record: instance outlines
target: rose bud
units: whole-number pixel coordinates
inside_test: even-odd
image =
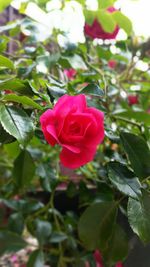
[[[138,96],[136,95],[128,95],[127,100],[128,98],[128,104],[131,106],[137,104],[138,104]]]
[[[92,24],[93,25],[90,25],[86,23],[85,24],[84,29],[85,35],[89,36],[91,39],[95,39],[96,38],[105,40],[108,39],[115,39],[119,31],[119,27],[117,25],[114,30],[114,31],[110,33],[105,31],[97,19],[98,18],[95,18]],[[109,7],[107,10],[108,13],[112,13],[116,11],[118,11],[113,7]]]
[[[109,60],[108,63],[108,67],[112,69],[116,69],[115,68],[117,64],[117,62],[116,61],[112,59],[113,60]]]

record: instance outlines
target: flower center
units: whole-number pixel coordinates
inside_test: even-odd
[[[69,132],[70,134],[79,135],[81,131],[81,125],[77,122],[71,122],[69,126]]]

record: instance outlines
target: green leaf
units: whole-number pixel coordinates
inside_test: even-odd
[[[123,261],[126,257],[128,253],[128,240],[126,234],[123,229],[122,229],[120,225],[116,224],[113,234],[112,238],[110,240],[109,245],[107,249],[104,253],[104,258],[107,258],[107,261],[111,266],[120,261]]]
[[[126,35],[130,35],[132,32],[132,24],[129,18],[123,14],[119,11],[115,11],[117,12],[113,12],[112,15],[112,16],[120,28],[121,28],[128,34]]]
[[[9,217],[8,224],[8,229],[12,232],[14,232],[21,235],[23,231],[24,227],[24,221],[23,217],[21,213],[14,213]]]
[[[87,67],[82,58],[82,57],[76,54],[72,56],[62,56],[59,61],[62,66],[66,68],[72,67],[74,69],[78,69],[87,70]]]
[[[121,164],[118,162],[110,162],[108,165],[108,176],[111,181],[116,188],[120,191],[126,195],[130,196],[134,198],[138,198],[141,194],[140,186],[141,188],[138,178],[135,177],[134,173],[129,170],[125,165]]]
[[[52,231],[52,228],[50,223],[39,219],[36,219],[35,221],[35,225],[36,231],[35,229],[35,234],[38,240],[40,245],[43,245],[49,238]]]
[[[5,254],[3,253],[8,253],[15,252],[19,250],[24,248],[27,244],[20,236],[14,233],[7,231],[0,231],[0,255]]]
[[[44,207],[44,206],[45,205],[40,202],[36,200],[28,199],[30,200],[22,200],[24,199],[16,200],[12,199],[10,200],[3,200],[3,203],[9,208],[16,211],[17,212],[22,214],[26,216],[27,214],[31,214],[40,209]]]
[[[141,201],[136,200],[131,198],[129,198],[128,205],[128,218],[130,225],[132,229],[140,238],[144,243],[146,243],[150,242],[150,195],[146,192],[144,191],[142,196]]]
[[[10,136],[4,129],[0,123],[0,143],[1,143],[5,144],[10,143],[16,140],[15,139],[11,134]]]
[[[100,8],[107,8],[114,5],[114,2],[117,0],[98,0],[99,9]]]
[[[117,119],[122,118],[126,118],[128,119],[129,117],[130,121],[132,119],[143,124],[144,122],[146,125],[150,125],[150,114],[144,112],[136,111],[137,112],[131,111],[122,111],[124,112],[119,112],[118,114],[118,111],[115,115],[116,119],[119,118]]]
[[[58,53],[54,54],[48,55],[42,55],[38,56],[36,60],[37,60],[37,64],[41,65],[42,67],[43,65],[48,69],[52,67],[52,66],[56,64],[56,63],[59,59],[60,58],[60,54]]]
[[[52,181],[54,180],[54,175],[51,168],[50,168],[49,164],[44,163],[42,164],[43,163],[39,164],[36,171],[38,177],[39,175],[41,179],[41,182],[42,186],[45,191],[51,192]]]
[[[62,232],[53,232],[50,239],[50,243],[58,243],[62,242],[68,238],[67,235]]]
[[[0,12],[1,12],[13,1],[11,0],[1,0],[0,3]]]
[[[97,18],[101,25],[104,30],[105,31],[109,33],[111,33],[115,30],[116,24],[116,23],[113,18],[112,16],[113,15],[104,10],[99,10],[97,13]]]
[[[93,22],[95,18],[97,13],[96,12],[96,11],[91,10],[83,9],[84,14],[86,23],[89,23],[87,24],[92,25]]]
[[[32,180],[34,176],[35,171],[35,167],[34,162],[29,152],[25,150],[23,150],[16,159],[14,163],[13,175],[15,186],[16,184],[17,188],[24,188],[22,187],[29,185]]]
[[[108,51],[108,49],[101,46],[97,46],[96,48],[98,56],[101,58],[103,58],[107,60],[107,61],[112,57],[112,53],[111,53],[109,49]]]
[[[79,2],[83,7],[85,3],[85,0],[77,0],[77,2]]]
[[[43,267],[44,265],[44,255],[42,251],[40,250],[36,250],[32,252],[30,256],[29,260],[27,264],[27,267]]]
[[[0,69],[2,67],[10,69],[14,69],[14,65],[12,61],[6,57],[5,57],[1,55],[0,56]]]
[[[90,84],[88,85],[82,89],[80,91],[79,89],[79,94],[82,93],[91,95],[96,96],[104,96],[104,91],[101,89],[100,88],[97,84]]]
[[[17,108],[13,106],[6,106],[2,104],[0,106],[0,120],[3,127],[8,133],[16,138],[19,142],[23,144],[27,143],[30,138],[31,138],[34,128],[33,124],[31,120],[24,111],[17,107]]]
[[[108,244],[108,242],[111,237],[113,232],[113,228],[115,224],[117,212],[116,202],[99,202],[101,203],[96,203],[87,208],[83,214],[81,216],[79,221],[78,228],[79,236],[85,247],[89,250],[93,250],[99,247],[101,250],[105,250]]]
[[[139,178],[145,178],[149,176],[150,174],[150,151],[148,146],[144,139],[139,136],[135,135],[130,133],[122,132],[120,136],[121,137],[121,141],[123,145],[125,152],[126,152],[131,163],[131,165],[134,171]]]
[[[0,84],[0,90],[9,90],[18,92],[20,94],[32,96],[33,95],[33,91],[31,86],[30,85],[30,84],[27,80],[23,81],[22,81],[18,79],[10,79],[6,81],[1,81]]]
[[[5,95],[2,99],[3,100],[9,102],[7,101],[21,103],[22,105],[32,107],[37,109],[42,110],[42,107],[40,105],[30,98],[26,96],[20,96],[13,94],[9,94]]]

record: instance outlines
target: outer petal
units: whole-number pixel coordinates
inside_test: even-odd
[[[54,114],[53,110],[49,109],[43,113],[40,117],[40,122],[42,126],[44,126],[50,123],[53,123],[54,119]]]
[[[76,96],[72,96],[66,95],[62,96],[55,105],[53,110],[54,110],[55,113],[59,113],[63,118],[70,110],[79,111],[83,112],[86,107],[86,99],[84,94],[83,94]]]
[[[103,141],[104,137],[104,116],[103,112],[102,112],[95,108],[91,107],[89,108],[87,108],[87,112],[93,115],[93,119],[95,120],[95,128],[91,123],[91,127],[88,128],[84,138],[85,138],[85,143],[91,144],[93,145],[97,145],[101,143]]]
[[[57,142],[56,138],[47,130],[47,125],[51,125],[52,128],[54,124],[54,115],[53,111],[49,109],[49,110],[46,111],[41,115],[40,120],[42,130],[45,138],[50,145],[54,146]]]
[[[78,168],[91,161],[92,161],[96,152],[96,147],[92,147],[88,148],[85,147],[84,149],[83,147],[80,153],[74,153],[69,150],[65,148],[63,148],[60,154],[60,158],[61,162],[64,166],[69,168],[72,169]]]

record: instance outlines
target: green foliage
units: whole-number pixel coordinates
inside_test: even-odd
[[[20,236],[21,235],[18,235],[12,232],[6,231],[2,231],[1,229],[0,234],[0,255],[1,255],[5,253],[15,252],[19,250],[24,248],[27,244]]]
[[[20,143],[25,144],[30,139],[34,129],[33,123],[25,112],[19,108],[14,106],[7,106],[3,104],[1,104],[0,107],[0,120],[3,127],[8,133],[16,138]]]
[[[116,221],[117,207],[115,202],[99,202],[101,203],[96,203],[87,208],[80,218],[78,226],[79,236],[85,247],[89,250],[93,250],[97,248],[99,248],[103,251],[108,246],[108,242],[112,234],[114,225]]]
[[[38,240],[40,245],[43,245],[48,239],[49,238],[52,231],[52,229],[51,224],[47,222],[42,220],[36,219],[35,222],[35,234]]]
[[[7,94],[9,95],[5,95],[3,98],[4,101],[9,102],[14,102],[19,103],[26,107],[26,106],[34,108],[41,110],[42,110],[42,107],[37,103],[28,97],[26,96],[20,96],[13,94]]]
[[[14,70],[12,69],[14,69],[14,65],[12,61],[8,59],[8,58],[1,55],[0,56],[0,68],[6,68]]]
[[[102,26],[102,27],[105,31],[110,33],[113,32],[116,26],[116,22],[113,19],[112,14],[108,13],[108,12],[103,10],[99,10],[97,14],[97,18],[100,23]]]
[[[43,252],[39,250],[36,250],[32,252],[30,256],[29,260],[27,264],[27,267],[43,267],[44,263],[44,257]]]
[[[98,0],[99,8],[109,8],[107,7],[113,6],[116,0]]]
[[[134,177],[134,173],[133,173],[124,165],[123,165],[118,162],[110,162],[108,166],[108,174],[109,178],[116,188],[120,191],[126,195],[130,196],[134,198],[138,198],[141,194],[140,185],[140,183],[138,179]]]
[[[1,0],[0,5],[0,12],[1,12],[13,1],[11,0]]]
[[[126,257],[128,253],[128,241],[127,236],[123,229],[118,225],[116,224],[115,228],[114,229],[113,234],[110,240],[110,249],[107,249],[104,253],[105,257],[106,257],[108,262],[112,264],[117,263],[115,262],[123,261]]]
[[[99,96],[103,97],[104,95],[103,89],[102,91],[99,86],[96,84],[90,84],[88,85],[79,91],[79,93],[87,94],[88,96],[88,94],[91,95],[95,96]]]
[[[27,150],[23,150],[15,160],[14,165],[13,174],[14,182],[17,188],[17,189],[21,189],[25,186],[26,186],[31,183],[32,180],[34,176],[35,171],[35,167],[34,162],[30,154]]]
[[[129,133],[123,132],[121,134],[121,139],[124,149],[128,156],[131,163],[131,165],[137,176],[141,178],[145,178],[149,176],[150,174],[150,164],[149,166],[150,158],[150,151],[148,146],[144,139],[139,136]]]
[[[129,21],[128,17],[123,14],[119,11],[117,11],[112,14],[112,15],[114,19],[120,28],[121,28],[128,34],[126,35],[130,35],[132,31],[132,24],[130,20]]]
[[[144,191],[143,192],[142,198],[139,201],[131,198],[129,198],[128,207],[128,217],[130,225],[135,233],[139,236],[144,243],[146,243],[150,242],[150,226],[149,222],[150,218],[150,194]]]

